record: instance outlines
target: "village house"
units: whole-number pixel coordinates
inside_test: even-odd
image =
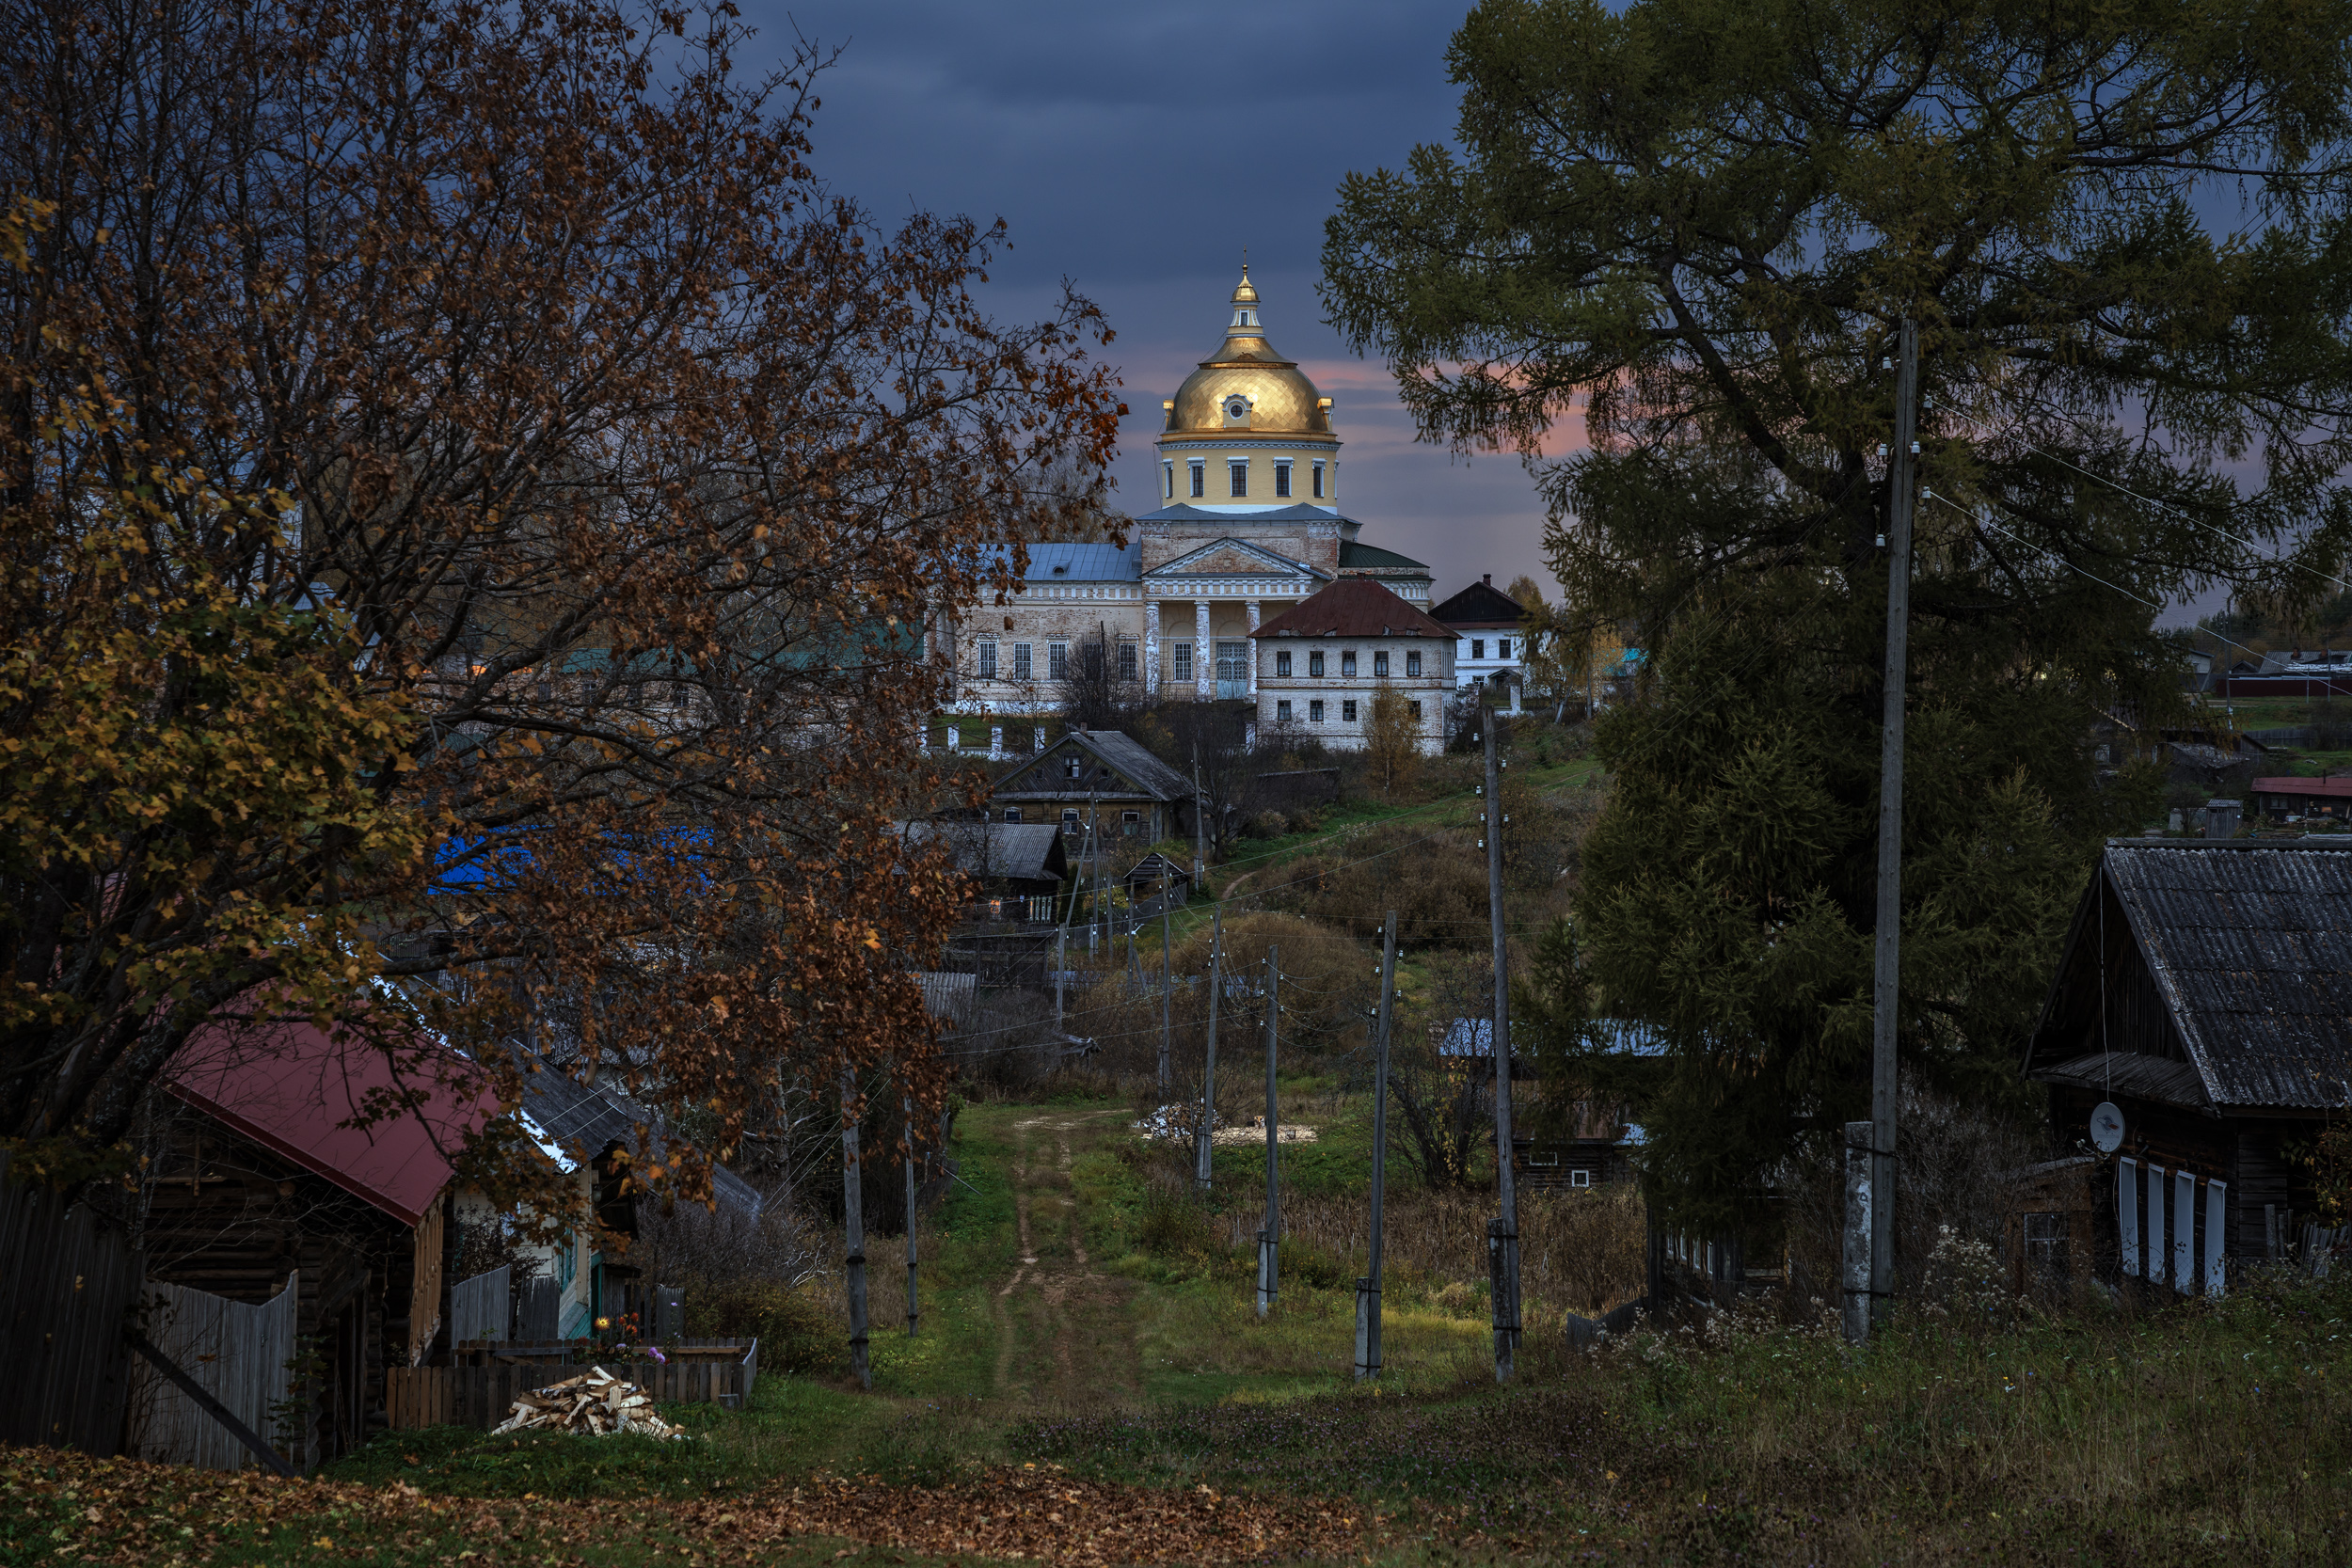
[[[1372,700],[1382,688],[1395,689],[1407,703],[1416,747],[1431,756],[1444,749],[1444,701],[1454,686],[1453,631],[1375,581],[1351,578],[1333,584],[1255,630],[1258,721],[1263,733],[1293,732],[1335,750],[1360,750],[1367,746]]]
[[[1050,919],[1053,901],[1071,871],[1064,834],[1057,822],[997,820],[995,813],[983,820],[904,824],[901,829],[909,844],[943,844],[957,870],[970,880],[966,919],[988,921],[1037,921]]]
[[[1507,711],[1518,712],[1528,650],[1524,608],[1492,586],[1490,573],[1436,607],[1429,614],[1456,634],[1454,656],[1455,681],[1461,686],[1488,685],[1507,692]]]
[[[2018,1218],[2019,1256],[2055,1275],[2133,1279],[2184,1292],[2222,1293],[2232,1263],[2285,1257],[2312,1204],[2312,1184],[2291,1152],[2352,1107],[2352,1020],[2344,1000],[2352,982],[2352,839],[2111,840],[2079,906],[2022,1067],[2027,1078],[2048,1086],[2052,1127],[2072,1156],[2029,1174]]]
[[[1187,836],[1194,831],[1197,795],[1192,783],[1131,737],[1120,732],[1073,730],[1001,779],[993,792],[993,812],[999,824],[1050,824],[1078,847],[1091,829],[1099,845],[1128,844],[1138,849],[1163,839]]]

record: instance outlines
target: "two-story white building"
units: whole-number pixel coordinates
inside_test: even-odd
[[[1296,733],[1336,750],[1361,750],[1367,743],[1372,700],[1382,688],[1392,688],[1407,701],[1420,751],[1431,756],[1444,750],[1444,701],[1454,686],[1454,632],[1375,580],[1344,577],[1253,630],[1260,734]]]
[[[1429,614],[1454,633],[1454,676],[1460,686],[1489,685],[1506,688],[1509,693],[1508,710],[1517,712],[1529,645],[1524,609],[1491,584],[1491,574],[1438,605]]]

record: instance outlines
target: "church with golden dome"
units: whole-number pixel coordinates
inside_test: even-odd
[[[1359,541],[1360,525],[1341,504],[1341,447],[1330,399],[1268,341],[1256,290],[1244,268],[1222,342],[1162,405],[1164,426],[1155,436],[1157,505],[1135,517],[1129,544],[1032,544],[1024,586],[1000,616],[994,610],[954,630],[955,707],[965,713],[1025,714],[1050,711],[1074,649],[1102,637],[1121,680],[1139,683],[1145,700],[1246,700],[1260,694],[1251,635],[1264,623],[1343,578],[1375,578],[1418,611],[1429,609],[1433,578],[1425,564]]]

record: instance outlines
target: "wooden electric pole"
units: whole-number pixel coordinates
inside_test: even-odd
[[[914,1127],[911,1096],[902,1096],[902,1119],[904,1126],[904,1217],[907,1275],[906,1291],[907,1332],[910,1338],[916,1336],[918,1324],[916,1211],[918,1192],[915,1158]]]
[[[861,1160],[858,1117],[858,1098],[852,1069],[845,1064],[841,1076],[844,1164],[845,1265],[850,1314],[852,1371],[864,1387],[871,1388],[871,1372],[868,1355],[868,1308],[862,1203]]]
[[[1170,909],[1168,901],[1172,894],[1172,878],[1164,880],[1161,897],[1163,908],[1163,1029],[1158,1060],[1158,1082],[1164,1096],[1172,1087],[1172,1016],[1171,1012],[1172,965],[1170,940]]]
[[[1494,1061],[1495,1133],[1501,1213],[1488,1227],[1495,1370],[1499,1383],[1512,1378],[1520,1331],[1518,1236],[1513,1154],[1507,953],[1502,886],[1502,831],[1505,823],[1502,808],[1498,716],[1485,705],[1486,692],[1480,693],[1486,783],[1485,845],[1488,870],[1493,982],[1491,1053]]]
[[[1211,1189],[1213,1177],[1212,1165],[1218,1018],[1221,989],[1221,905],[1214,907],[1202,1099],[1202,1112],[1197,1138],[1197,1186],[1203,1195]]]
[[[1872,1324],[1883,1324],[1893,1297],[1896,1165],[1902,795],[1908,606],[1915,476],[1917,338],[1915,323],[1906,318],[1900,325],[1889,473],[1887,612],[1875,942],[1870,1169],[1868,1187],[1849,1224],[1867,1227],[1869,1274],[1867,1314],[1849,1308],[1845,1320],[1849,1340],[1862,1342]]]
[[[1279,948],[1269,945],[1266,958],[1264,1001],[1265,1091],[1265,1202],[1263,1226],[1259,1236],[1260,1267],[1257,1304],[1260,1318],[1268,1316],[1279,1291],[1279,1115],[1277,1075],[1279,1016]]]
[[[1386,918],[1375,1027],[1375,1095],[1369,1233],[1369,1275],[1358,1281],[1356,1375],[1359,1380],[1376,1376],[1381,1367],[1382,1290],[1384,1257],[1384,1204],[1386,1137],[1386,1109],[1396,956],[1396,912],[1391,909]]]

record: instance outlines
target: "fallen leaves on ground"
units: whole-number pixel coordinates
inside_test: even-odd
[[[54,1562],[143,1565],[167,1554],[201,1564],[230,1531],[303,1540],[323,1552],[393,1542],[425,1556],[436,1539],[463,1539],[468,1559],[489,1558],[498,1543],[514,1543],[535,1560],[551,1552],[653,1536],[723,1551],[734,1560],[812,1534],[936,1555],[1024,1559],[1081,1568],[1120,1563],[1197,1562],[1359,1554],[1377,1541],[1379,1521],[1341,1501],[1194,1490],[1162,1490],[1075,1479],[1056,1466],[996,1466],[934,1488],[824,1476],[737,1497],[681,1501],[642,1497],[578,1500],[489,1499],[429,1495],[400,1481],[382,1486],[223,1473],[123,1460],[96,1460],[67,1451],[0,1447],[0,1506],[55,1520]]]

